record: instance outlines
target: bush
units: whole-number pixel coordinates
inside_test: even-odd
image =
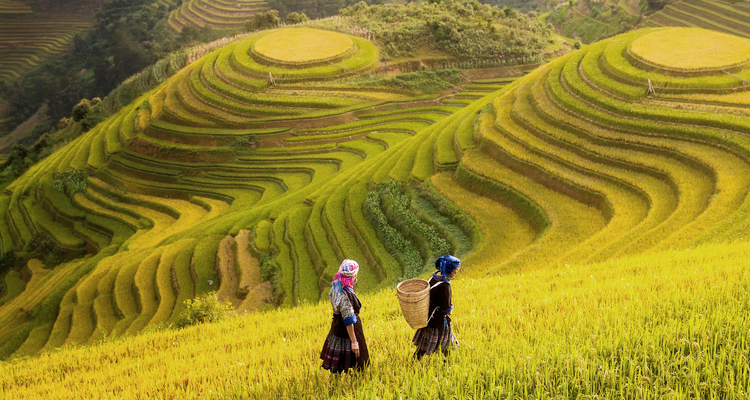
[[[464,59],[506,59],[522,57],[532,57],[542,53],[553,32],[545,22],[520,13],[509,7],[502,9],[497,7],[470,1],[440,1],[432,4],[425,2],[412,2],[407,6],[392,4],[367,5],[363,2],[341,9],[339,15],[346,18],[349,24],[368,31],[377,39],[386,57],[413,56],[424,46],[446,51],[452,55]]]
[[[75,122],[79,122],[88,116],[91,112],[91,102],[87,99],[82,99],[77,105],[73,107],[72,112],[72,117]]]
[[[374,227],[385,248],[397,259],[402,266],[403,270],[403,277],[410,278],[417,276],[421,270],[424,262],[419,252],[415,246],[401,235],[398,231],[389,225],[386,217],[381,208],[381,201],[379,191],[372,191],[367,194],[366,199],[362,207],[364,215]]]
[[[261,273],[261,277],[263,281],[269,281],[272,285],[275,291],[278,285],[279,277],[278,278],[279,271],[279,267],[274,260],[273,255],[269,253],[261,253],[259,257],[259,264]]]
[[[68,172],[59,173],[53,182],[53,187],[59,191],[65,193],[71,197],[78,193],[82,193],[86,191],[87,186],[84,172],[76,169],[70,169]]]
[[[233,312],[233,308],[230,303],[221,303],[216,292],[212,292],[195,299],[189,299],[185,301],[186,309],[181,313],[177,323],[177,327],[185,327],[207,322],[217,322],[223,320]]]
[[[378,76],[360,77],[349,79],[346,83],[359,86],[385,86],[394,88],[422,93],[436,93],[442,90],[448,89],[462,81],[461,71],[456,69],[445,69],[447,70],[427,71],[419,71],[406,73],[395,76]]]
[[[16,259],[15,255],[13,251],[9,251],[0,257],[0,275],[4,274],[5,272],[10,271],[14,267],[16,263]]]
[[[288,25],[292,25],[302,23],[308,21],[308,18],[306,14],[302,13],[292,12],[286,16],[285,23]]]
[[[400,182],[392,180],[384,184],[379,184],[378,189],[381,194],[381,203],[385,214],[388,218],[391,224],[408,239],[418,244],[427,245],[425,249],[438,256],[450,253],[451,249],[448,243],[439,233],[435,228],[417,219],[412,212],[411,207],[411,199],[406,193]]]
[[[274,10],[270,10],[262,13],[257,13],[252,20],[245,23],[245,30],[249,32],[252,31],[269,29],[277,27],[281,22],[280,18],[278,16],[278,11]]]
[[[669,2],[669,0],[647,0],[647,3],[651,11],[657,11],[663,9]]]

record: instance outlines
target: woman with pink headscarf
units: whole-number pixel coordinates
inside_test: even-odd
[[[351,368],[361,369],[369,363],[369,355],[359,315],[361,304],[353,289],[359,267],[356,261],[346,259],[342,263],[332,282],[332,286],[329,295],[333,310],[333,318],[330,330],[321,352],[320,357],[323,361],[322,367],[335,373],[345,372]]]

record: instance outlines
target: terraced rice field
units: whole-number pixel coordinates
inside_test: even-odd
[[[12,81],[19,78],[27,71],[43,62],[52,58],[70,49],[75,34],[84,31],[93,26],[94,20],[88,19],[74,19],[63,17],[52,17],[40,19],[25,19],[3,18],[0,10],[0,80]]]
[[[185,0],[181,6],[170,13],[167,23],[173,32],[178,33],[186,26],[201,28],[207,26],[219,29],[235,29],[243,27],[246,21],[252,20],[254,14],[268,10],[267,4],[262,0],[239,0],[235,1],[223,0]],[[156,4],[167,4],[167,0]]]
[[[0,134],[6,134],[9,129],[8,125],[10,121],[9,108],[9,104],[5,99],[0,98]]]
[[[395,258],[388,253],[361,210],[369,188],[356,180],[369,175],[380,181],[390,180],[391,169],[414,158],[392,150],[405,148],[419,133],[464,109],[465,102],[449,103],[453,98],[467,100],[496,91],[515,78],[475,82],[457,96],[427,95],[377,86],[358,86],[351,81],[378,66],[377,47],[360,38],[306,28],[265,32],[243,39],[200,59],[87,133],[36,166],[7,189],[0,203],[5,222],[1,238],[4,250],[21,249],[38,234],[46,235],[63,251],[85,251],[95,256],[63,264],[42,279],[12,293],[0,308],[0,320],[6,323],[0,333],[0,357],[32,353],[67,344],[92,343],[104,337],[138,332],[155,323],[174,323],[188,298],[214,290],[241,311],[252,311],[269,303],[287,306],[318,301],[342,256],[357,258],[364,267],[360,282],[370,290],[392,283],[405,273]],[[277,53],[263,49],[261,38],[280,33],[303,34],[303,46],[330,40],[343,44],[327,56],[299,59],[299,52]],[[69,196],[54,188],[55,175],[72,169],[88,172],[85,191]],[[472,242],[429,202],[423,200],[418,214],[444,220],[457,249],[468,251]],[[61,303],[52,321],[26,320],[18,310],[44,308],[51,297]],[[262,276],[258,259],[264,253],[271,253],[278,264],[276,289]],[[369,165],[362,176],[358,167],[372,160],[382,160],[390,168],[379,170]],[[266,57],[279,59],[271,66],[264,63]],[[472,126],[466,124],[463,135],[471,135]],[[456,162],[450,157],[444,161],[449,168]],[[276,83],[270,85],[269,72]]]
[[[681,0],[672,2],[660,11],[648,17],[646,21],[641,24],[642,27],[690,27],[708,29],[744,37],[750,37],[750,9],[742,3],[733,4],[716,0]]]
[[[629,46],[629,53],[641,62],[668,70],[693,71],[721,70],[740,66],[750,62],[750,41],[736,36],[717,32],[708,32],[702,29],[692,28],[683,28],[651,33],[636,40]]]
[[[0,0],[0,16],[5,15],[18,15],[29,14],[33,13],[32,8],[20,1],[8,0]]]
[[[448,251],[462,256],[467,276],[501,275],[692,247],[702,243],[741,240],[750,233],[750,125],[744,79],[750,79],[750,69],[732,59],[694,71],[695,59],[661,61],[635,43],[685,33],[655,27],[616,36],[542,66],[522,78],[478,79],[454,95],[425,95],[382,87],[353,84],[351,77],[372,69],[378,53],[371,43],[345,35],[354,47],[337,46],[332,63],[288,58],[272,65],[262,62],[269,52],[253,47],[274,30],[250,36],[204,57],[32,169],[7,189],[0,202],[6,224],[0,233],[3,249],[21,248],[42,231],[64,249],[88,249],[92,256],[64,264],[51,271],[32,265],[39,275],[0,307],[0,357],[29,353],[66,344],[92,342],[106,336],[140,332],[150,325],[174,322],[184,299],[215,289],[238,309],[251,311],[269,302],[285,307],[318,302],[324,295],[342,257],[357,259],[361,264],[360,291],[376,290],[428,270],[432,258]],[[54,188],[54,176],[71,168],[88,171],[86,191],[69,197]],[[21,309],[44,315],[45,306],[55,308],[54,321],[29,318]],[[260,259],[273,259],[278,268],[262,272]]]

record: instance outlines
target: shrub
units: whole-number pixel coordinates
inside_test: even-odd
[[[221,303],[216,292],[212,292],[195,299],[188,299],[184,302],[186,309],[181,313],[177,323],[177,327],[185,327],[199,324],[207,322],[217,322],[223,320],[234,311],[230,303]]]
[[[68,172],[59,173],[53,182],[53,187],[59,191],[67,194],[71,197],[78,193],[82,193],[86,191],[87,186],[84,172],[76,169],[70,169]]]
[[[393,225],[408,238],[414,241],[424,241],[433,255],[440,255],[449,254],[451,249],[447,241],[439,234],[435,228],[424,223],[415,217],[410,208],[411,204],[411,199],[405,192],[400,182],[396,181],[389,181],[382,187],[381,192],[383,207],[386,214]]]
[[[476,8],[471,2],[457,1],[443,1],[432,4],[425,2],[412,2],[407,7],[394,4],[367,5],[363,2],[341,9],[339,13],[347,23],[370,33],[379,40],[382,50],[387,57],[413,56],[420,48],[429,47],[448,52],[453,56],[468,59],[505,59],[534,56],[542,52],[553,32],[545,22],[520,13],[508,7],[502,10],[494,6],[480,5]]]
[[[269,253],[261,253],[259,257],[259,263],[261,275],[263,281],[269,281],[272,285],[274,292],[275,297],[278,298],[279,271],[279,267],[274,260],[273,255]]]
[[[301,13],[293,12],[286,16],[285,23],[289,25],[292,25],[302,23],[308,21],[308,17],[305,13]]]
[[[82,99],[78,104],[73,107],[72,112],[72,117],[75,122],[79,122],[88,116],[91,112],[91,102],[87,99]]]
[[[249,32],[251,31],[268,29],[277,27],[281,22],[280,18],[278,16],[278,11],[274,10],[270,10],[262,13],[257,13],[252,20],[245,23],[245,30]]]
[[[14,267],[16,262],[16,258],[14,252],[10,251],[3,254],[0,258],[0,275],[10,270]]]
[[[406,278],[411,278],[417,275],[422,268],[424,262],[419,252],[413,244],[407,240],[395,229],[388,224],[387,218],[383,212],[380,205],[380,195],[376,190],[368,193],[365,201],[363,204],[363,213],[372,224],[377,232],[385,247],[399,262],[403,267],[403,276]]]

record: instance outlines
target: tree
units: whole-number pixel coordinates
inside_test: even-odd
[[[87,99],[82,99],[77,105],[73,107],[72,111],[72,115],[74,122],[79,122],[88,116],[91,112],[91,102]]]
[[[289,25],[293,25],[301,23],[308,21],[308,17],[305,13],[301,13],[293,12],[288,14],[285,20],[285,23]]]
[[[118,75],[118,80],[122,81],[138,72],[150,64],[151,62],[148,52],[144,48],[142,44],[127,29],[118,29],[113,33],[112,46],[114,57],[114,65]],[[140,32],[140,29],[135,30]]]
[[[281,22],[280,18],[278,16],[278,10],[270,10],[265,12],[256,14],[252,20],[246,22],[245,26],[245,30],[249,32],[250,31],[269,29],[277,27]]]
[[[649,7],[652,11],[657,11],[663,9],[669,2],[669,0],[647,0]]]
[[[188,43],[194,40],[197,40],[199,36],[199,31],[195,27],[191,26],[185,26],[181,31],[179,37],[180,42],[184,43]]]

